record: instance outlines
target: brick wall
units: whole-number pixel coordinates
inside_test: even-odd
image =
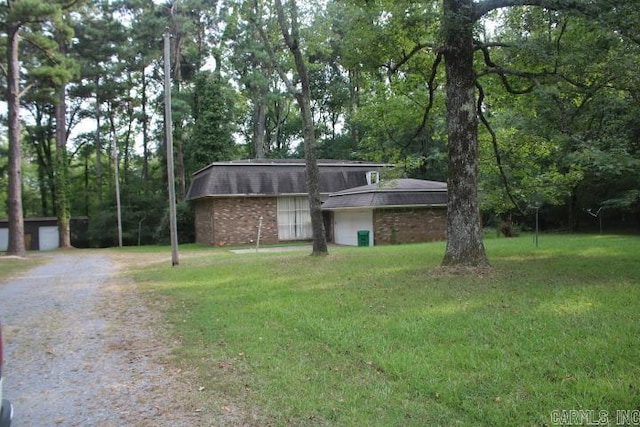
[[[447,222],[446,215],[446,208],[396,208],[392,209],[378,209],[374,210],[373,214],[375,245],[423,242],[445,239]]]
[[[214,199],[210,198],[202,198],[204,199],[199,199],[193,202],[194,209],[195,231],[195,239],[196,243],[211,245],[214,245],[213,214],[213,205]]]
[[[258,234],[259,218],[263,217],[260,242],[266,244],[278,243],[277,216],[277,197],[237,197],[235,198],[211,198],[197,201],[195,206],[196,242],[206,244],[220,246],[255,244]]]
[[[255,244],[258,230],[259,218],[263,217],[261,236],[261,243],[268,244],[278,243],[277,214],[277,197],[238,197],[236,198],[210,198],[200,199],[194,202],[196,234],[196,243],[220,246],[247,245]],[[446,208],[395,208],[393,209],[375,209],[373,214],[375,245],[389,244],[412,243],[446,239]]]

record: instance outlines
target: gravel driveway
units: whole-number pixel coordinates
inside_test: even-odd
[[[159,316],[149,309],[136,290],[134,284],[119,275],[118,263],[104,252],[73,250],[66,253],[45,254],[46,263],[18,276],[0,282],[0,313],[5,341],[5,397],[11,400],[15,407],[14,427],[74,426],[204,426],[219,424],[206,419],[197,399],[197,386],[192,386],[183,374],[162,361],[169,352],[161,334],[162,323]]]

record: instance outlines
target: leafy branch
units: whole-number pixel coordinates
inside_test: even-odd
[[[503,86],[509,93],[516,94],[524,94],[532,92],[535,87],[539,85],[538,79],[555,73],[549,72],[534,73],[506,68],[498,65],[492,60],[488,45],[479,42],[475,42],[475,48],[482,52],[484,61],[486,68],[476,74],[476,79],[487,75],[494,74],[499,76]],[[529,80],[531,84],[525,88],[519,89],[514,88],[509,81],[508,76],[515,76]]]
[[[278,63],[275,52],[267,35],[264,28],[263,22],[259,19],[260,15],[258,0],[253,0],[255,15],[251,15],[249,19],[250,21],[258,32],[261,40],[262,41],[272,66],[276,71],[282,81],[285,85],[289,93],[295,96],[298,92],[295,85]],[[278,16],[279,25],[282,27],[284,40],[289,46],[293,46],[294,42],[290,33],[286,29],[285,16]]]
[[[484,101],[485,95],[482,85],[476,79],[476,87],[478,90],[477,110],[480,121],[490,134],[494,153],[496,160],[496,162],[505,191],[509,199],[517,210],[523,215],[525,215],[525,213],[513,196],[510,184],[505,172],[500,152],[497,141],[497,136],[490,123],[484,114],[482,106]]]

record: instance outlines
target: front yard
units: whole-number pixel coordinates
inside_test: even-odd
[[[149,298],[163,301],[174,338],[179,342],[172,361],[195,376],[208,404],[201,411],[229,414],[249,425],[422,426],[526,426],[567,425],[567,421],[596,422],[606,417],[614,426],[618,415],[640,410],[640,238],[636,236],[543,235],[537,250],[529,235],[513,239],[489,239],[485,243],[493,268],[473,274],[452,274],[437,268],[444,252],[444,243],[360,248],[332,248],[327,258],[309,257],[307,248],[295,252],[239,255],[212,248],[181,248],[182,261],[177,268],[165,261],[131,273]]]

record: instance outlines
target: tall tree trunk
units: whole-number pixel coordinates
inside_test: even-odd
[[[130,165],[132,161],[131,157],[133,157],[135,140],[132,136],[134,132],[133,127],[136,119],[133,104],[134,103],[130,102],[126,104],[127,125],[127,129],[123,139],[124,144],[123,151],[123,156],[122,179],[121,181],[125,188],[129,181]]]
[[[99,212],[104,212],[103,185],[102,156],[101,124],[102,113],[101,110],[100,83],[100,78],[96,77],[95,85],[96,89],[96,100],[95,115],[96,123],[95,146],[95,160],[96,182]]]
[[[349,91],[348,116],[353,117],[358,107],[360,107],[360,90],[361,78],[359,70],[355,68],[348,71]],[[349,120],[350,123],[347,129],[349,135],[353,142],[353,146],[357,147],[360,143],[361,137],[359,126],[352,123],[352,120]]]
[[[265,99],[266,94],[255,101],[256,103],[254,109],[254,125],[253,123],[254,131],[253,139],[254,143],[255,155],[256,159],[261,159],[265,157],[265,146],[266,124],[266,112],[267,108]]]
[[[175,146],[174,144],[175,158],[175,168],[177,188],[177,198],[179,202],[184,201],[186,196],[186,175],[184,159],[183,138],[184,133],[182,127],[182,121],[174,121],[174,138]]]
[[[142,72],[141,76],[142,116],[141,120],[142,122],[142,131],[143,157],[142,176],[142,180],[146,182],[149,178],[149,159],[150,155],[149,146],[149,136],[148,134],[149,120],[147,112],[147,85],[148,85],[145,72],[145,68],[143,65],[141,72]]]
[[[279,65],[272,48],[261,24],[256,27],[258,31],[273,65],[290,93],[295,96],[300,109],[303,125],[303,134],[305,153],[306,177],[313,238],[313,250],[312,255],[318,256],[328,254],[326,235],[322,214],[319,187],[319,170],[315,150],[315,131],[311,109],[311,94],[308,69],[300,47],[301,38],[299,33],[298,10],[295,0],[290,0],[288,3],[291,20],[289,27],[281,0],[275,0],[275,4],[278,23],[286,45],[289,50],[293,55],[301,89],[298,90],[289,77]],[[258,4],[254,1],[254,8],[258,13]]]
[[[567,224],[570,230],[574,232],[580,232],[580,225],[578,211],[578,203],[579,205],[578,196],[578,185],[572,189],[568,205],[568,217]]]
[[[59,88],[58,101],[55,107],[56,125],[56,144],[55,167],[54,171],[55,175],[55,200],[59,231],[59,244],[60,248],[71,248],[70,233],[70,210],[68,196],[68,183],[67,176],[68,172],[67,163],[66,138],[66,85],[64,84]]]
[[[448,196],[447,242],[443,265],[486,266],[488,263],[483,242],[483,233],[479,208],[478,185],[478,122],[475,97],[475,79],[473,67],[473,9],[474,5],[472,0],[444,0],[444,31],[445,39],[446,91],[447,97],[446,108],[448,135]]]
[[[328,252],[325,229],[321,208],[321,202],[319,186],[319,168],[317,162],[316,154],[315,131],[311,109],[310,94],[310,85],[306,65],[299,49],[295,49],[294,56],[301,82],[302,87],[301,92],[295,96],[300,108],[303,124],[303,133],[305,153],[306,176],[311,218],[313,238],[313,250],[312,255],[326,255]]]
[[[90,213],[90,208],[89,210],[90,203],[90,199],[89,195],[90,189],[90,176],[89,159],[90,155],[88,151],[83,150],[84,162],[84,180],[83,178],[84,184],[84,215],[88,217]]]
[[[8,172],[8,216],[9,228],[8,255],[26,256],[22,197],[22,173],[21,162],[22,158],[21,137],[21,129],[19,117],[20,100],[19,85],[19,27],[7,25],[7,59],[8,63],[7,76],[7,96],[9,147]]]
[[[291,32],[288,34],[284,11],[280,0],[275,1],[277,9],[279,23],[288,48],[292,52],[301,86],[301,90],[294,93],[300,110],[303,124],[303,135],[305,152],[306,176],[310,209],[313,240],[313,248],[312,255],[326,255],[328,251],[325,231],[321,208],[321,203],[319,187],[319,171],[315,150],[315,131],[311,108],[311,94],[308,69],[300,47],[300,37],[299,33],[298,10],[295,0],[289,2],[291,18]]]
[[[52,168],[53,168],[53,162],[51,158],[51,149],[50,144],[52,140],[51,135],[53,129],[51,116],[45,124],[44,109],[40,106],[36,106],[33,113],[35,126],[29,138],[36,156],[39,192],[41,209],[40,214],[45,217],[55,215],[55,207],[52,208],[49,202],[53,202],[55,199]]]
[[[303,123],[303,132],[305,152],[306,178],[307,182],[313,237],[313,250],[312,255],[326,255],[328,252],[325,229],[321,208],[321,203],[319,185],[319,170],[316,157],[315,148],[315,131],[310,104],[310,96],[307,77],[307,90],[304,89],[305,85],[303,78],[303,91],[296,96],[301,112]]]

